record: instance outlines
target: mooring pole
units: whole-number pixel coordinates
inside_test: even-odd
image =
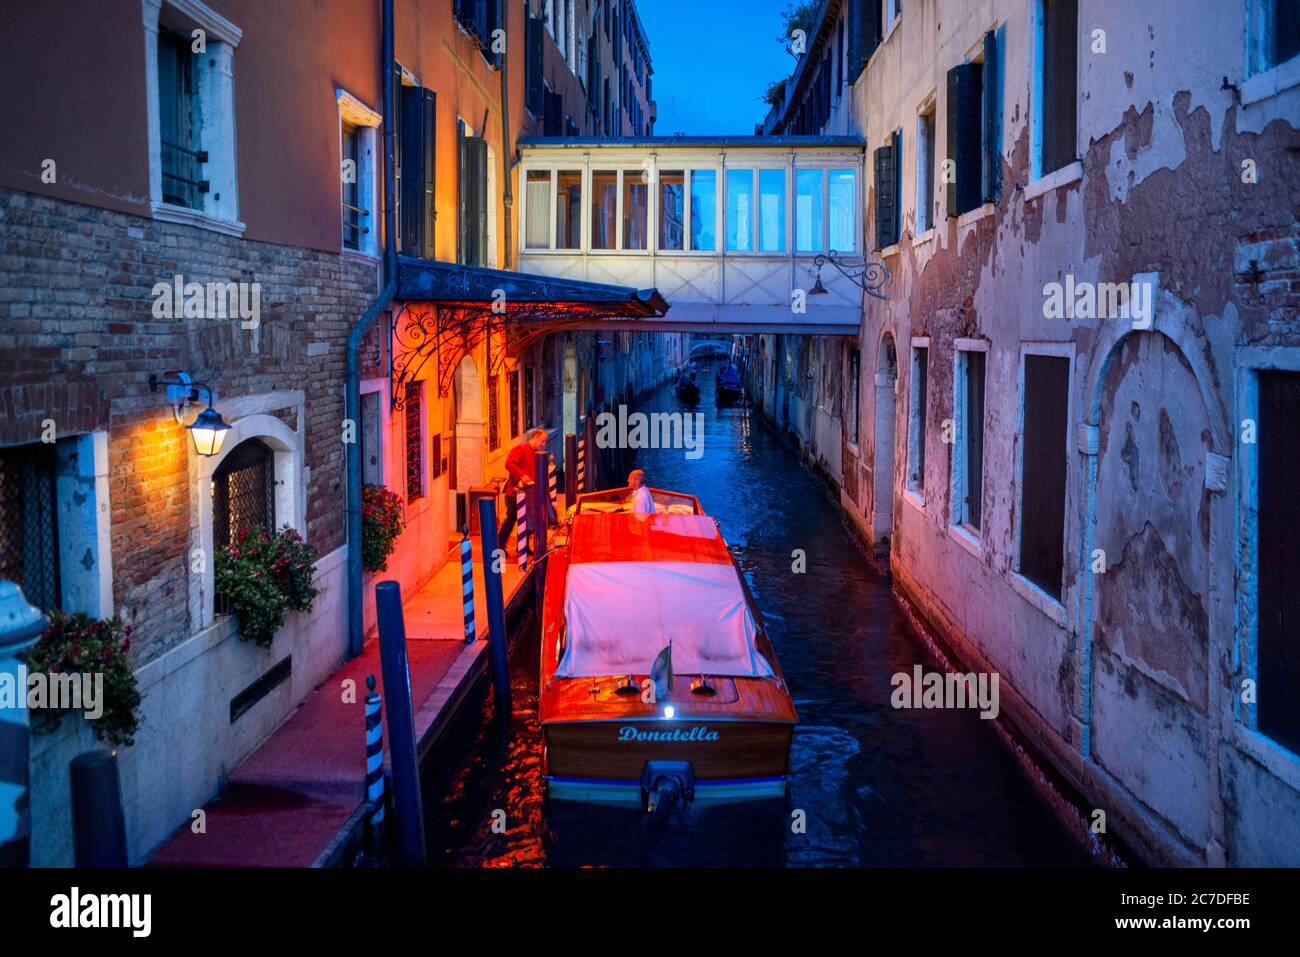
[[[564,445],[564,466],[566,509],[570,509],[575,505],[578,492],[578,442],[576,434],[566,434]]]
[[[397,827],[398,860],[404,867],[423,867],[427,863],[421,796],[403,612],[399,582],[388,580],[375,585],[382,676],[384,685],[383,701],[389,731],[394,808]]]
[[[533,494],[533,507],[534,521],[532,538],[534,581],[534,595],[540,597],[544,592],[544,568],[543,559],[547,553],[550,513],[548,487],[543,481],[539,481],[529,488]],[[535,452],[535,476],[546,476],[550,469],[550,455],[546,452]]]
[[[497,558],[498,543],[494,499],[486,497],[479,501],[480,515],[481,543],[489,633],[489,650],[496,715],[498,720],[508,723],[511,711],[511,696],[507,641],[500,565],[504,564],[503,553],[499,564]]]
[[[75,866],[83,868],[124,868],[128,866],[124,812],[115,751],[100,749],[78,755],[70,762],[71,794]]]
[[[365,702],[365,743],[367,768],[365,781],[367,801],[371,804],[367,825],[367,840],[371,854],[377,856],[381,853],[385,814],[385,785],[383,765],[382,719],[381,715],[382,697],[377,691],[375,678],[373,674],[367,676],[366,682],[368,693]]]

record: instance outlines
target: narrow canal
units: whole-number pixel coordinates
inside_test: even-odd
[[[891,676],[920,662],[927,670],[938,667],[891,600],[888,583],[871,571],[817,479],[746,408],[716,408],[711,371],[703,372],[700,405],[705,425],[703,456],[689,461],[682,450],[642,450],[638,460],[652,486],[694,492],[721,525],[761,609],[799,713],[792,754],[793,778],[787,800],[691,808],[659,827],[648,823],[639,810],[546,801],[541,773],[542,747],[537,721],[538,631],[535,623],[518,639],[512,658],[514,721],[507,735],[488,720],[472,720],[437,754],[430,784],[437,798],[426,807],[430,862],[436,866],[948,866],[1089,865],[1092,860],[1055,814],[996,731],[974,711],[896,710],[890,705]],[[641,407],[645,411],[676,409],[673,391],[666,387]],[[792,573],[792,552],[806,552],[807,572]],[[807,826],[801,834],[791,824],[800,809]]]

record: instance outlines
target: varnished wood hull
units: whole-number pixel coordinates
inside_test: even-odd
[[[566,549],[559,548],[549,556],[544,600],[539,717],[545,744],[545,772],[550,797],[588,801],[641,801],[642,773],[650,761],[689,761],[695,776],[696,800],[732,801],[785,795],[791,745],[797,714],[758,613],[741,575],[741,584],[760,629],[755,643],[774,671],[773,678],[711,677],[714,695],[702,696],[691,693],[692,675],[677,674],[672,701],[643,702],[639,694],[618,694],[619,678],[556,678],[560,655],[567,560]],[[638,689],[648,676],[632,675]]]

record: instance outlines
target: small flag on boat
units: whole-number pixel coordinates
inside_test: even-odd
[[[654,682],[656,699],[667,699],[671,697],[673,682],[673,675],[671,659],[671,642],[658,654],[651,667],[650,678]]]

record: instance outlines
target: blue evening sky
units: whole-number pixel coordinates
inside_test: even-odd
[[[788,76],[796,62],[776,41],[786,0],[637,0],[636,8],[647,33],[654,70],[653,94],[658,106],[655,134],[752,134],[755,125],[763,120],[769,107],[760,100],[769,81]]]

